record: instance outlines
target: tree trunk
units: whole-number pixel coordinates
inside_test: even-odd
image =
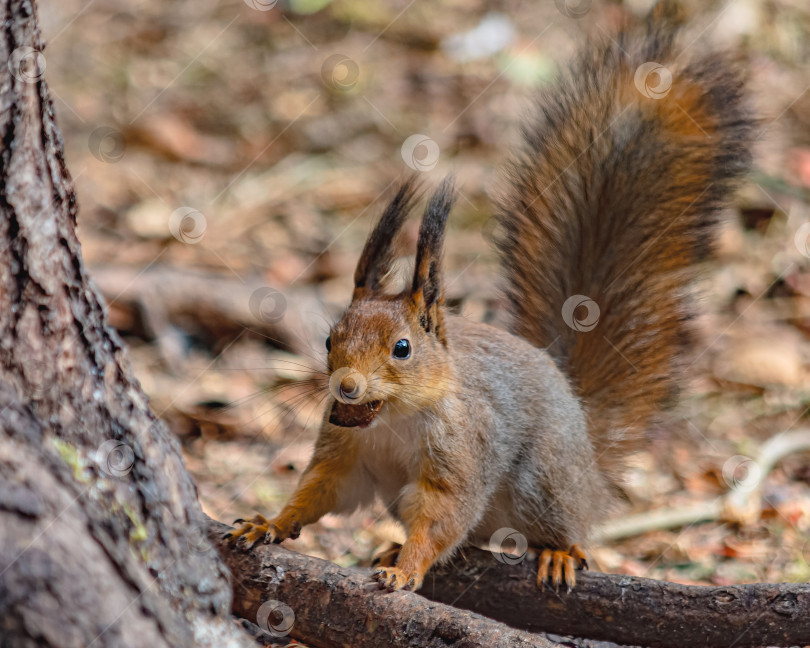
[[[230,590],[225,566],[205,538],[195,487],[185,468],[177,444],[150,411],[144,393],[133,376],[121,341],[107,324],[103,304],[85,272],[76,233],[76,203],[47,86],[42,78],[41,39],[32,0],[0,0],[0,62],[0,188],[0,488],[0,642],[4,646],[249,646],[253,642],[230,621]]]

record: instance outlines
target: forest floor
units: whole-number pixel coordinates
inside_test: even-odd
[[[362,3],[355,0],[217,1],[41,0],[40,9],[49,82],[79,200],[79,231],[87,264],[109,303],[109,317],[131,349],[131,359],[154,408],[179,438],[206,512],[220,520],[279,511],[309,459],[326,397],[297,383],[324,369],[324,338],[350,297],[353,267],[367,233],[393,183],[410,171],[401,148],[411,134],[428,137],[411,153],[410,166],[432,167],[422,175],[428,185],[452,170],[458,178],[462,196],[451,217],[446,258],[448,301],[467,318],[490,321],[502,312],[491,216],[503,164],[519,140],[517,122],[586,34],[611,34],[627,9],[596,2],[579,21],[560,13],[554,4],[479,1]],[[743,50],[751,71],[752,95],[761,120],[754,171],[737,196],[721,234],[718,261],[701,280],[700,346],[679,404],[630,463],[625,500],[614,514],[617,519],[718,500],[730,491],[752,491],[746,510],[720,519],[649,531],[593,545],[592,567],[690,584],[810,580],[810,455],[788,455],[763,475],[755,461],[764,442],[781,432],[810,430],[810,74],[810,9],[799,0],[749,0],[703,6],[692,19],[693,50],[709,45]],[[346,517],[330,516],[304,530],[290,547],[346,565],[368,565],[374,551],[403,533],[378,507]],[[418,223],[409,223],[406,239],[413,246]]]

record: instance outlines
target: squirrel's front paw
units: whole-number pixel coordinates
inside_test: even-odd
[[[238,528],[228,533],[224,537],[230,539],[231,543],[247,550],[251,549],[260,541],[266,543],[279,543],[288,538],[294,539],[298,537],[302,526],[295,519],[279,517],[269,520],[258,514],[249,520],[236,520],[233,524],[240,524]]]
[[[386,567],[375,570],[372,574],[372,578],[378,582],[381,589],[386,589],[390,591],[401,589],[416,591],[421,585],[423,581],[423,575],[413,572],[407,572],[396,567]]]
[[[238,519],[234,521],[234,525],[239,525],[235,529],[226,533],[223,537],[229,540],[230,544],[249,550],[258,542],[264,539],[268,531],[269,525],[268,521],[260,514],[257,514],[249,520]]]
[[[569,591],[576,585],[576,570],[588,569],[588,563],[584,552],[578,544],[573,544],[568,551],[554,550],[547,548],[543,550],[540,556],[537,577],[537,587],[542,587],[547,580],[557,588],[564,580]]]

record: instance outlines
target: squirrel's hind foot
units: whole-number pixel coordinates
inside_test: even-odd
[[[397,567],[383,567],[375,570],[372,574],[372,579],[377,581],[379,588],[391,591],[402,589],[413,591],[417,590],[421,587],[423,580],[423,574],[412,572],[408,572]]]
[[[547,582],[552,584],[557,590],[564,579],[569,591],[576,585],[576,569],[589,569],[585,553],[578,544],[573,544],[567,551],[545,548],[540,555],[537,576],[537,586],[542,587]]]

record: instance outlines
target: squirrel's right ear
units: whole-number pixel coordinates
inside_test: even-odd
[[[417,197],[417,187],[416,176],[412,176],[402,184],[397,193],[389,204],[367,240],[355,270],[354,281],[355,286],[352,301],[359,299],[370,293],[381,289],[394,261],[393,243]]]
[[[412,299],[417,310],[420,323],[426,331],[435,333],[441,341],[445,344],[441,307],[443,300],[443,292],[441,272],[441,263],[447,219],[456,197],[454,186],[454,180],[451,176],[445,178],[428,203],[420,226],[413,282],[411,290]]]

